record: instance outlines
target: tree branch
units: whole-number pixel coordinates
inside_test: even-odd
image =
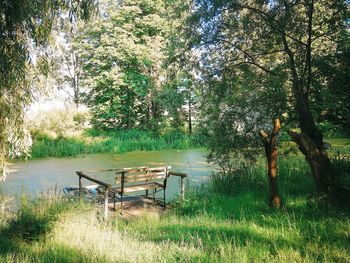
[[[305,66],[307,70],[306,90],[304,95],[308,98],[311,82],[312,74],[312,70],[311,66],[312,60],[311,56],[312,48],[312,29],[313,17],[314,5],[313,0],[311,0],[311,1],[308,5],[308,37],[307,42],[306,57],[306,61]]]
[[[304,46],[308,45],[307,44],[303,42],[303,41],[292,36],[287,33],[284,29],[285,29],[280,22],[273,17],[267,13],[261,10],[251,6],[247,5],[233,4],[232,8],[233,7],[237,7],[238,8],[250,10],[254,12],[263,18],[268,20],[276,24],[276,26],[273,26],[273,29],[294,41]]]

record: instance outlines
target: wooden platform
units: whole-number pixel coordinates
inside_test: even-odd
[[[109,203],[109,211],[110,215],[115,214],[113,215],[124,217],[122,218],[127,218],[138,217],[144,215],[145,213],[150,214],[148,213],[160,214],[164,212],[165,212],[166,208],[162,205],[161,205],[156,202],[151,198],[142,196],[129,196],[123,200],[123,215],[120,215],[119,211],[120,209],[120,205],[121,205],[120,201],[116,201],[116,209],[114,209],[114,206],[113,201]]]
[[[114,210],[119,210],[122,215],[125,206],[129,214],[140,210],[140,207],[144,208],[148,208],[150,203],[147,201],[150,200],[156,211],[163,211],[166,207],[166,201],[165,194],[167,178],[170,176],[175,176],[181,178],[181,200],[184,200],[185,185],[184,180],[187,176],[186,174],[172,171],[169,172],[170,166],[158,167],[153,167],[141,166],[139,167],[117,169],[93,170],[77,171],[76,173],[79,178],[79,195],[81,199],[82,197],[84,189],[82,181],[84,179],[93,182],[102,188],[104,204],[103,213],[105,218],[108,218],[108,216],[111,205],[109,201],[112,196],[113,206]],[[160,208],[160,205],[153,204],[153,199],[144,197],[137,202],[134,200],[128,200],[124,198],[124,193],[145,191],[147,197],[149,189],[153,191],[151,194],[153,195],[159,191],[163,191],[163,208]],[[104,182],[95,177],[102,174],[115,177],[115,184]],[[116,202],[114,205],[114,201],[117,196],[121,196],[121,202]],[[135,208],[131,208],[131,206],[135,206]]]

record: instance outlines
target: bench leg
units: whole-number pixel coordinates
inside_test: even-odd
[[[116,195],[113,191],[113,196],[114,206],[114,210],[116,210],[116,204],[115,197],[116,199]]]
[[[165,188],[163,188],[163,202],[164,208],[166,206],[165,193]]]
[[[147,198],[148,196],[148,190],[149,189],[145,190],[145,194]]]
[[[156,203],[155,194],[155,189],[153,189],[153,197],[154,205]]]

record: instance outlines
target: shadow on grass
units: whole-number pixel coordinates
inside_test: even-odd
[[[313,188],[307,182],[305,186],[299,183],[299,187],[303,189],[294,195],[289,194],[286,200],[286,209],[276,210],[268,207],[267,198],[267,188],[253,188],[239,187],[232,195],[221,192],[214,192],[204,188],[188,193],[186,202],[175,205],[175,213],[169,212],[169,220],[165,219],[159,222],[146,224],[140,221],[131,222],[131,228],[140,233],[147,240],[158,242],[170,241],[178,244],[183,242],[203,246],[206,251],[210,251],[221,245],[233,244],[237,247],[243,247],[250,243],[252,249],[258,249],[262,247],[273,256],[280,251],[297,251],[302,256],[311,256],[316,259],[318,254],[313,251],[313,247],[322,244],[322,253],[319,257],[326,262],[328,257],[333,258],[337,263],[335,252],[326,252],[333,250],[347,251],[349,247],[348,231],[343,229],[349,224],[349,217],[333,207],[321,204],[310,199],[310,194],[305,191]]]
[[[22,206],[16,217],[11,220],[0,229],[0,262],[87,262],[107,262],[105,259],[94,256],[84,254],[74,249],[58,244],[51,244],[47,242],[45,238],[49,237],[52,230],[60,214],[72,208],[72,204],[67,201],[61,199],[47,200],[39,200],[32,202],[28,202],[24,201]]]
[[[101,258],[94,255],[86,255],[75,249],[60,245],[57,244],[50,246],[41,247],[33,245],[34,244],[30,245],[16,241],[0,237],[0,262],[17,262],[21,263],[32,262],[58,262],[62,263],[69,262],[103,262],[101,263],[108,262],[105,258]]]
[[[45,235],[51,231],[54,224],[58,218],[61,213],[68,210],[70,205],[67,201],[63,200],[54,200],[46,199],[48,200],[37,199],[39,200],[29,202],[25,200],[22,200],[22,205],[16,217],[9,221],[0,231],[1,236],[9,238],[15,240],[19,240],[23,242],[29,242],[38,240]]]
[[[297,248],[296,241],[292,241],[282,237],[271,237],[265,233],[261,233],[255,229],[251,228],[251,225],[247,226],[227,226],[227,227],[218,225],[216,226],[206,226],[196,225],[192,226],[181,224],[170,224],[172,225],[163,226],[157,229],[151,236],[151,240],[157,242],[162,242],[165,240],[169,240],[176,243],[182,242],[186,242],[209,248],[224,244],[234,243],[237,246],[243,246],[249,243],[250,245],[256,244],[263,247],[269,247],[273,248],[277,244],[279,248]]]

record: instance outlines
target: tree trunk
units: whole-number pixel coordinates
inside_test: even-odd
[[[333,168],[331,162],[325,149],[323,149],[323,136],[316,125],[308,103],[308,97],[303,93],[297,80],[293,80],[293,85],[296,101],[297,110],[299,118],[301,133],[298,133],[290,131],[289,134],[297,145],[309,164],[317,187],[318,192],[332,192],[335,190],[336,180]]]
[[[314,178],[317,188],[318,192],[323,192],[328,193],[334,191],[336,186],[336,180],[333,168],[327,153],[326,150],[321,147],[318,147],[315,140],[311,139],[309,135],[303,132],[298,133],[289,130],[289,135],[291,136],[293,141],[298,144],[299,148],[304,155],[311,167],[312,174]]]
[[[312,56],[312,39],[313,7],[313,1],[310,2],[308,6],[308,35],[307,44],[305,45],[306,51],[306,56],[305,65],[306,71],[303,75],[297,69],[297,61],[293,52],[290,48],[285,34],[285,30],[290,14],[290,7],[285,0],[285,17],[283,23],[282,38],[284,49],[289,59],[289,66],[291,73],[292,88],[295,100],[296,108],[298,114],[301,133],[289,132],[290,135],[293,141],[298,144],[299,148],[304,155],[310,166],[319,192],[335,192],[336,180],[335,175],[329,158],[326,151],[323,148],[323,137],[316,125],[309,104],[309,90],[311,86],[312,74],[311,68]]]
[[[79,76],[77,75],[74,76],[75,79],[73,83],[75,84],[73,85],[74,91],[74,101],[77,109],[79,108],[80,98],[79,99],[80,94],[79,85]]]
[[[278,155],[277,142],[277,136],[281,128],[279,119],[274,120],[274,126],[272,130],[271,134],[263,130],[258,133],[263,143],[267,160],[267,165],[269,184],[270,195],[269,198],[270,205],[275,208],[280,208],[282,204],[281,203],[281,199],[278,193],[278,186],[277,177],[278,173],[277,166]]]

